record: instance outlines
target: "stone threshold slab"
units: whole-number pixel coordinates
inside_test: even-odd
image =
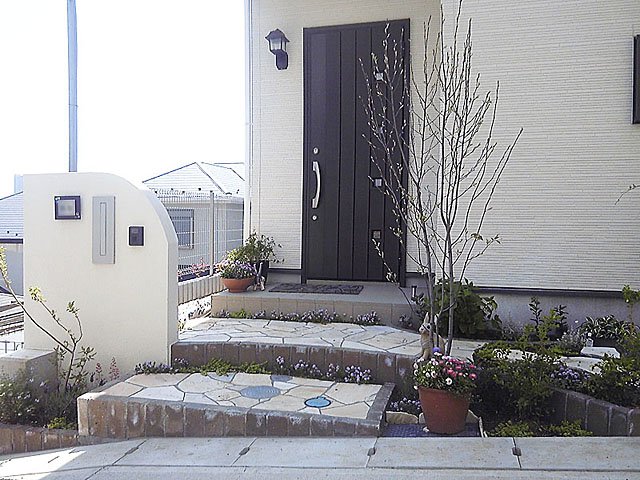
[[[291,411],[270,409],[258,405],[253,408],[184,401],[135,397],[131,387],[137,376],[122,382],[114,382],[82,396],[78,400],[79,436],[95,439],[104,438],[177,437],[272,436],[327,437],[380,436],[384,425],[384,413],[395,385],[388,383],[380,386],[364,418],[330,415],[305,411]],[[176,382],[184,380],[187,375],[182,375]],[[293,378],[302,382],[310,380]],[[108,391],[119,393],[115,396]]]

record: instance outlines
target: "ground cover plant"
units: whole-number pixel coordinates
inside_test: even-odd
[[[319,323],[323,324],[336,323],[351,323],[361,325],[378,325],[381,323],[377,313],[373,311],[369,313],[358,315],[356,317],[330,312],[325,309],[320,309],[307,311],[301,314],[297,313],[290,313],[278,312],[274,310],[268,313],[264,310],[252,313],[246,311],[242,309],[238,311],[230,312],[223,310],[220,311],[214,316],[220,318],[262,319],[271,320],[276,320],[307,323]]]
[[[341,366],[337,364],[330,364],[324,372],[318,366],[302,359],[288,362],[280,355],[276,360],[276,365],[271,367],[266,363],[245,363],[238,365],[216,358],[209,360],[205,365],[192,365],[184,359],[175,359],[172,365],[153,362],[146,362],[136,365],[134,370],[136,374],[179,373],[200,373],[204,375],[211,373],[219,375],[226,375],[232,373],[253,373],[286,375],[347,383],[365,384],[373,381],[372,372],[368,369],[363,369],[357,365]]]

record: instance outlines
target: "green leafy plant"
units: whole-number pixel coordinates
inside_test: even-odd
[[[640,290],[634,290],[627,284],[622,288],[623,299],[627,305],[628,311],[628,318],[629,322],[633,322],[633,310],[636,303],[640,302]]]
[[[535,339],[541,341],[546,342],[550,340],[556,340],[562,337],[565,333],[569,331],[567,320],[566,306],[560,305],[551,308],[548,314],[543,316],[540,302],[538,298],[534,296],[530,299],[529,309],[532,314],[531,320],[535,326],[526,330],[531,339]]]
[[[41,397],[42,393],[36,387],[32,378],[22,369],[14,378],[4,378],[0,380],[0,423],[17,424],[37,424],[42,415]]]
[[[550,425],[543,427],[543,431],[547,436],[570,437],[579,437],[592,436],[593,433],[582,428],[580,420],[570,422],[566,420],[561,422],[561,424],[555,425]]]
[[[637,358],[629,357],[614,358],[606,356],[600,364],[601,369],[599,374],[591,376],[585,385],[585,391],[590,395],[600,399],[626,407],[640,407],[640,363]]]
[[[252,263],[256,263],[262,261],[269,261],[275,263],[283,261],[278,258],[275,252],[277,248],[281,248],[281,245],[275,242],[274,238],[263,235],[259,235],[255,232],[252,232],[245,241],[243,245],[232,250],[227,253],[227,259],[231,261],[236,260]]]
[[[495,428],[488,432],[488,435],[494,437],[533,437],[534,435],[528,422],[522,421],[513,423],[510,419],[509,421],[499,423]]]
[[[583,337],[599,338],[610,339],[620,341],[626,336],[631,334],[636,330],[635,324],[616,319],[614,315],[608,315],[603,317],[587,317],[578,330]]]
[[[464,282],[455,282],[451,290],[447,281],[438,283],[435,290],[437,311],[442,311],[438,319],[438,330],[441,335],[446,335],[448,330],[449,316],[450,292],[452,291],[455,298],[454,307],[455,318],[454,335],[469,338],[485,338],[489,337],[500,338],[502,325],[499,316],[495,313],[497,309],[497,304],[494,297],[482,297],[475,291],[473,283],[465,279]],[[419,316],[425,317],[428,304],[423,293],[412,298],[418,307]]]
[[[536,353],[525,352],[521,359],[513,359],[509,358],[510,349],[502,341],[485,345],[474,352],[474,359],[479,367],[478,384],[476,398],[482,409],[491,414],[506,418],[513,417],[527,419],[538,419],[546,417],[550,411],[549,400],[552,394],[553,374],[560,367],[555,354],[540,347]]]
[[[473,363],[448,356],[444,356],[438,351],[434,351],[430,360],[419,359],[414,366],[414,380],[416,385],[428,388],[448,391],[456,395],[468,395],[473,392],[476,386],[477,374],[476,367]]]

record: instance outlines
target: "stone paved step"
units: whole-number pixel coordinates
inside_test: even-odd
[[[390,384],[380,385],[362,385],[274,375],[237,373],[224,376],[195,374],[162,374],[136,375],[81,396],[78,400],[79,435],[90,438],[186,437],[243,436],[379,436],[384,424],[384,413],[394,386]]]
[[[390,382],[400,386],[411,380],[412,365],[420,350],[420,338],[417,333],[386,326],[367,326],[344,323],[325,324],[248,319],[216,319],[207,318],[194,321],[187,330],[180,334],[180,340],[172,346],[171,359],[186,359],[191,365],[202,365],[214,358],[220,358],[233,364],[250,363],[265,363],[273,369],[277,366],[277,358],[282,357],[287,364],[294,364],[300,360],[314,364],[325,372],[331,364],[343,367],[351,365],[370,370],[374,380],[379,383]],[[452,355],[467,359],[484,342],[454,340]]]

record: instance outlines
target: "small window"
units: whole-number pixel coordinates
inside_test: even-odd
[[[170,218],[172,222],[178,238],[178,246],[181,248],[194,248],[194,209],[167,209]]]

